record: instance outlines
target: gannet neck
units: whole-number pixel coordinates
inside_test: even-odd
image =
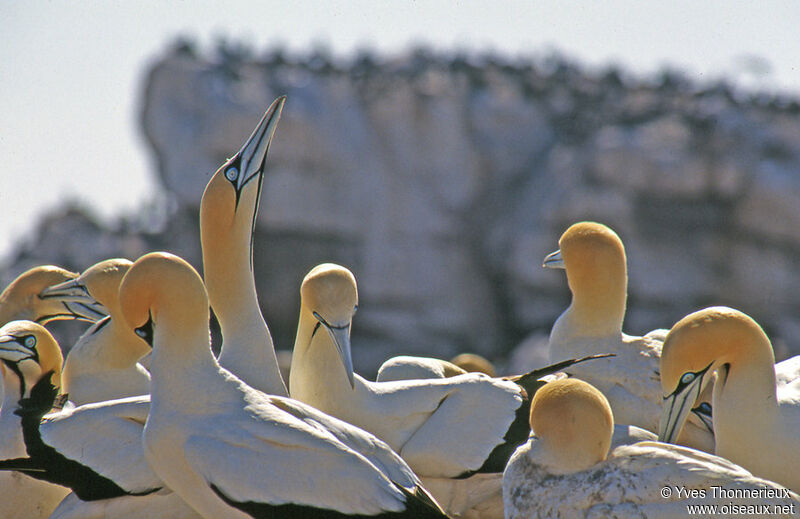
[[[580,222],[567,229],[559,241],[560,249],[572,298],[571,306],[565,311],[562,326],[569,325],[571,335],[588,337],[605,336],[621,333],[626,306],[627,292],[627,274],[625,250],[621,240],[613,231],[604,225],[592,222]]]
[[[537,439],[530,455],[538,462],[546,465],[556,474],[566,474],[585,470],[606,459],[613,434],[614,421],[610,406],[604,395],[588,383],[573,378],[550,382],[536,392],[531,403],[530,420],[532,431]]]
[[[0,406],[0,418],[8,414],[13,414],[13,410],[17,408],[19,400],[23,397],[22,388],[25,388],[30,384],[26,383],[21,383],[20,374],[15,372],[8,366],[4,363],[0,361],[0,375],[2,375],[3,390],[4,390],[2,402],[2,406]]]
[[[253,268],[253,239],[266,157],[284,101],[281,97],[272,104],[242,149],[216,172],[207,185],[202,198],[200,212],[201,240],[205,281],[210,303],[220,323],[223,339],[219,360],[222,365],[234,372],[253,387],[272,394],[288,395],[281,376],[271,335],[261,312],[257,294]]]
[[[30,269],[13,280],[0,294],[0,324],[19,319],[30,320],[36,322],[43,322],[50,319],[67,318],[65,308],[59,303],[55,303],[39,297],[40,292],[49,286],[77,278],[78,274],[52,265],[46,265]]]

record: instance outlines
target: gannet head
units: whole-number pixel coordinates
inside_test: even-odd
[[[301,308],[312,315],[317,322],[311,336],[312,340],[320,327],[324,328],[333,340],[342,361],[350,383],[354,388],[354,375],[350,342],[350,331],[352,319],[358,307],[358,298],[356,280],[352,273],[347,269],[336,264],[326,263],[314,267],[305,277],[301,286]]]
[[[119,302],[122,315],[126,323],[135,333],[152,347],[155,330],[163,314],[169,314],[169,319],[179,331],[184,326],[188,327],[200,322],[207,329],[209,314],[208,300],[202,280],[193,267],[180,257],[164,252],[153,252],[140,257],[130,268],[123,278],[119,291]]]
[[[78,274],[66,270],[56,266],[47,265],[32,268],[17,277],[0,295],[0,324],[17,319],[27,319],[43,324],[54,320],[65,319],[79,319],[93,322],[105,316],[104,313],[95,308],[48,299],[41,293],[49,286],[77,278]]]
[[[487,359],[480,355],[472,353],[462,353],[452,358],[450,362],[467,372],[477,372],[486,374],[494,378],[496,371],[494,365]]]
[[[754,320],[742,312],[726,307],[711,307],[690,314],[676,323],[667,335],[663,345],[660,366],[661,383],[664,396],[664,406],[659,427],[659,441],[673,442],[680,432],[687,416],[698,397],[712,378],[711,374],[724,367],[717,375],[717,383],[725,384],[727,377],[727,368],[738,358],[752,355],[752,344],[762,343],[772,356],[772,349],[767,336]]]
[[[86,269],[81,275],[74,279],[57,284],[45,289],[42,293],[42,297],[90,308],[108,313],[116,313],[118,309],[118,296],[119,286],[124,275],[133,263],[129,260],[122,258],[115,258],[99,262]]]
[[[553,471],[563,474],[584,470],[606,459],[611,444],[614,422],[611,408],[605,396],[590,384],[576,378],[567,378],[548,383],[536,392],[531,402],[530,421],[531,428],[542,448],[546,450]]]
[[[200,220],[202,245],[204,250],[214,250],[212,254],[204,253],[204,262],[207,256],[213,260],[224,261],[232,254],[237,254],[238,248],[230,247],[229,243],[236,243],[238,239],[250,239],[250,264],[252,270],[252,234],[254,230],[265,163],[270,144],[275,132],[286,98],[282,95],[272,103],[251,135],[241,149],[221,166],[208,182],[201,201]]]
[[[6,324],[0,330],[0,360],[6,369],[4,375],[9,371],[16,373],[20,380],[20,394],[24,396],[43,375],[51,374],[50,383],[58,389],[61,385],[61,373],[63,358],[59,345],[50,333],[42,326],[32,321],[18,320]]]

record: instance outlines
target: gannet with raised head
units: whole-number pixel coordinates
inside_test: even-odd
[[[605,225],[593,222],[580,222],[568,227],[559,240],[560,249],[544,258],[544,268],[564,268],[572,298],[570,305],[559,317],[552,328],[549,340],[549,353],[551,362],[575,356],[608,352],[616,354],[614,358],[588,365],[577,365],[569,369],[569,374],[587,381],[600,389],[610,402],[618,423],[634,425],[653,432],[657,431],[661,408],[659,360],[664,334],[663,330],[656,330],[642,337],[628,335],[622,332],[627,300],[627,270],[625,248],[619,236]],[[678,443],[711,452],[714,444],[713,434],[699,417],[692,416]]]
[[[300,315],[291,368],[290,387],[291,396],[374,434],[386,442],[401,455],[450,514],[461,515],[480,506],[480,517],[502,516],[501,473],[508,458],[515,448],[528,437],[527,414],[528,396],[542,383],[537,379],[551,372],[563,369],[564,365],[549,367],[526,377],[522,383],[472,373],[446,378],[384,382],[371,382],[354,373],[350,348],[350,327],[358,302],[356,279],[348,269],[334,264],[322,264],[312,269],[302,281]]]
[[[468,373],[483,373],[491,377],[496,376],[496,370],[493,364],[483,356],[472,353],[460,353],[448,361],[435,358],[403,355],[391,358],[384,362],[379,368],[376,378],[376,382],[382,382],[402,380],[451,377]]]
[[[619,519],[636,518],[674,518],[689,515],[688,505],[717,505],[719,512],[727,516],[739,515],[739,507],[751,507],[749,515],[776,517],[795,517],[800,511],[800,497],[777,484],[754,476],[742,468],[720,457],[689,448],[649,441],[616,447],[609,454],[614,420],[610,405],[601,392],[586,382],[572,378],[548,383],[533,396],[530,418],[532,438],[516,451],[506,467],[503,479],[503,495],[507,519],[615,517]],[[711,512],[700,508],[699,514]],[[768,515],[762,512],[768,506]]]
[[[3,404],[0,410],[0,460],[18,458],[26,455],[19,412],[22,398],[30,399],[38,381],[45,375],[57,385],[61,370],[62,355],[60,349],[49,333],[41,326],[30,321],[11,321],[0,329],[0,373],[5,391]],[[60,486],[37,480],[18,472],[0,472],[0,517],[7,519],[35,519],[48,517],[69,490]]]
[[[71,304],[101,305],[109,315],[93,325],[80,337],[67,356],[62,375],[63,390],[75,405],[103,401],[149,393],[149,373],[137,361],[150,350],[128,328],[121,318],[118,300],[119,284],[132,262],[122,257],[99,262],[87,269],[78,277],[45,289],[42,293],[47,300]]]
[[[280,373],[271,335],[259,307],[253,269],[253,239],[266,158],[285,100],[283,95],[272,103],[247,141],[238,153],[224,163],[208,182],[201,201],[200,220],[204,276],[210,302],[220,324],[223,339],[218,362],[256,389],[272,394],[284,396],[288,394]]]
[[[208,329],[209,305],[203,282],[191,266],[178,257],[164,253],[150,253],[137,260],[126,275],[120,289],[120,302],[128,325],[153,347],[151,370],[151,408],[143,434],[146,458],[162,480],[205,518],[231,518],[287,516],[320,517],[445,517],[410,469],[386,444],[366,432],[294,400],[254,390],[227,370],[221,367],[211,353]]]
[[[744,467],[755,475],[772,480],[796,491],[800,488],[800,472],[796,466],[800,456],[800,400],[794,395],[785,399],[777,394],[773,350],[768,337],[754,320],[742,312],[726,307],[710,307],[688,315],[673,326],[665,340],[661,360],[661,381],[664,397],[664,410],[659,431],[659,440],[672,442],[683,426],[690,403],[709,382],[711,373],[716,372],[717,377],[713,384],[713,421],[716,439],[716,453]]]
[[[59,392],[62,359],[59,346],[47,330],[31,321],[13,321],[0,330],[0,365],[9,394],[0,415],[0,470],[0,495],[0,510],[5,510],[6,503],[13,505],[2,517],[39,517],[37,510],[46,518],[52,510],[52,518],[129,518],[140,512],[157,519],[197,519],[197,514],[168,489],[150,468],[145,459],[142,446],[142,432],[149,408],[149,396],[135,397],[51,411]],[[59,505],[58,503],[71,489],[73,493]],[[6,483],[10,480],[19,482],[16,487]],[[13,515],[10,510],[21,510],[21,515]]]

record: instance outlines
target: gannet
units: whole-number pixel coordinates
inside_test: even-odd
[[[31,321],[14,321],[0,329],[0,366],[8,393],[0,417],[0,488],[2,517],[47,517],[52,510],[54,518],[130,518],[145,510],[147,518],[168,519],[198,519],[198,515],[164,485],[151,469],[144,458],[141,433],[149,410],[149,396],[133,397],[49,412],[58,399],[62,359],[59,346],[47,330]],[[16,516],[5,508],[10,503],[10,509],[22,511]],[[59,504],[70,489],[74,492]],[[7,481],[18,481],[15,487]]]
[[[61,371],[62,354],[59,347],[44,328],[30,321],[13,321],[0,328],[0,373],[4,389],[3,404],[0,410],[0,460],[17,458],[26,455],[21,426],[21,418],[18,412],[21,398],[30,398],[35,386],[31,381],[46,373],[57,382]],[[48,517],[70,490],[63,487],[34,479],[18,472],[0,472],[0,517],[7,519],[35,519]]]
[[[548,348],[551,362],[571,357],[604,352],[616,353],[615,358],[589,365],[577,365],[569,369],[569,374],[589,382],[602,391],[611,404],[618,423],[634,425],[653,432],[657,431],[661,408],[661,398],[659,372],[659,359],[665,331],[658,329],[642,337],[628,335],[622,332],[627,296],[627,270],[625,250],[622,241],[615,232],[603,224],[592,222],[580,222],[568,227],[559,240],[560,249],[548,255],[544,260],[544,268],[565,268],[572,299],[571,304],[556,321],[551,331]],[[713,434],[699,417],[692,416],[678,443],[713,453]]]
[[[710,373],[718,373],[713,388],[713,421],[716,439],[716,453],[744,467],[757,476],[767,478],[794,490],[800,489],[800,471],[797,464],[800,459],[800,401],[796,393],[785,398],[777,393],[773,350],[767,335],[754,320],[742,312],[726,307],[712,307],[689,314],[673,326],[664,343],[661,361],[661,381],[664,397],[664,410],[659,431],[659,440],[672,442],[684,423],[689,404],[708,383]]]
[[[120,288],[120,302],[126,321],[153,349],[151,368],[151,406],[143,437],[146,458],[162,480],[205,518],[232,518],[285,516],[321,517],[446,517],[407,466],[384,442],[359,429],[294,400],[257,391],[220,366],[211,353],[208,327],[209,305],[203,282],[188,262],[167,253],[150,253],[138,259],[127,273]]]
[[[528,397],[541,383],[536,380],[550,371],[528,378],[532,383],[526,388],[512,381],[474,373],[445,378],[383,382],[371,382],[353,372],[350,345],[350,327],[358,302],[356,280],[349,270],[336,264],[323,264],[311,269],[301,284],[301,309],[291,368],[290,396],[375,434],[401,455],[450,514],[460,515],[488,500],[498,502],[481,517],[502,516],[500,486],[503,467],[513,450],[528,437],[527,412]],[[558,365],[553,371],[564,369]]]
[[[690,515],[687,505],[717,505],[719,514],[730,517],[741,513],[732,510],[731,505],[755,507],[741,514],[763,516],[761,507],[767,505],[772,513],[776,504],[787,509],[769,517],[795,517],[800,511],[800,497],[777,484],[754,476],[744,469],[722,458],[690,448],[650,441],[620,446],[609,452],[614,420],[608,401],[595,387],[575,377],[548,383],[533,396],[530,418],[532,437],[512,455],[503,475],[503,495],[507,519],[612,517],[620,519],[635,518],[675,518]],[[697,515],[709,515],[710,510],[701,511]]]
[[[49,300],[72,304],[101,305],[109,315],[89,328],[74,345],[67,356],[62,375],[62,389],[75,405],[108,400],[149,393],[149,372],[136,361],[150,351],[127,327],[119,314],[118,294],[119,284],[132,262],[122,257],[99,262],[85,270],[79,277],[47,288],[41,293]]]
[[[238,153],[224,163],[208,182],[201,201],[200,221],[204,276],[210,302],[220,325],[223,337],[219,363],[256,389],[272,394],[287,396],[288,392],[281,377],[271,335],[259,307],[253,269],[253,238],[266,158],[285,100],[283,95],[272,103],[247,141]]]
[[[76,319],[92,322],[102,318],[106,315],[101,307],[94,305],[83,305],[53,301],[41,296],[41,291],[52,285],[76,278],[79,275],[56,266],[46,265],[32,268],[26,271],[13,280],[3,291],[0,295],[0,325],[4,324],[13,320],[30,320],[44,325],[53,320]]]

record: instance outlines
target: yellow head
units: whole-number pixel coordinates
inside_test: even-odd
[[[661,382],[665,405],[660,425],[659,441],[673,442],[679,433],[691,407],[712,378],[711,374],[720,368],[737,364],[743,361],[748,363],[756,361],[772,370],[774,356],[768,336],[751,317],[737,310],[726,307],[711,307],[690,314],[676,323],[667,335],[663,344],[660,365]],[[718,374],[717,384],[726,384],[727,369]]]
[[[17,319],[26,319],[43,323],[58,319],[70,319],[75,317],[71,312],[58,302],[40,298],[40,294],[47,287],[76,278],[79,275],[56,266],[46,265],[32,268],[18,276],[0,295],[0,324]]]
[[[625,281],[621,286],[624,294],[627,289],[626,255],[622,241],[615,232],[603,224],[592,222],[579,222],[569,227],[560,238],[559,245],[570,287],[573,292],[585,290],[597,290],[608,291],[610,286],[619,291],[620,280]]]
[[[30,389],[43,375],[52,372],[51,382],[55,387],[60,388],[63,359],[60,347],[49,331],[42,326],[31,321],[18,320],[7,323],[0,330],[0,359],[12,372],[16,368],[22,375],[24,379],[24,388]]]
[[[324,328],[332,339],[343,363],[352,387],[354,382],[350,342],[350,326],[358,305],[357,287],[355,278],[349,270],[339,265],[329,263],[316,266],[305,276],[301,286],[301,313],[311,314],[316,321],[315,329],[311,336],[311,340],[320,326]]]
[[[92,297],[98,302],[110,310],[115,311],[118,307],[119,286],[123,278],[133,263],[129,260],[122,258],[115,258],[99,262],[85,270],[79,277],[78,281],[84,285]]]
[[[531,403],[530,423],[533,432],[552,455],[560,469],[565,473],[584,470],[606,459],[612,438],[614,422],[610,405],[604,395],[590,384],[576,378],[569,378],[547,383],[536,392]]]
[[[477,354],[471,353],[463,353],[454,357],[450,362],[461,368],[467,372],[477,372],[486,374],[494,378],[496,372],[495,368],[491,362],[485,358]]]
[[[200,322],[207,328],[209,316],[208,300],[202,280],[193,267],[178,256],[163,252],[155,252],[144,255],[133,264],[125,275],[120,286],[119,299],[122,314],[127,324],[141,337],[152,345],[152,335],[147,336],[158,324],[160,319],[167,315],[169,320],[179,326],[196,324]]]

